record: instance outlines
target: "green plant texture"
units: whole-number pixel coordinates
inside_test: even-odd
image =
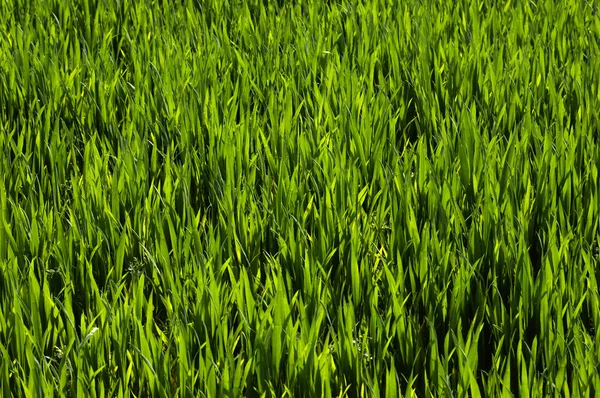
[[[252,0],[46,0],[0,0],[0,396],[10,397],[600,397],[600,57],[600,18],[596,0],[434,0],[274,1]]]

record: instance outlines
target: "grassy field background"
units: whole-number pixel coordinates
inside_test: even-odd
[[[269,2],[256,0],[156,1],[103,0],[79,2],[0,0],[0,48],[0,392],[1,396],[180,397],[352,397],[445,396],[600,397],[599,203],[600,135],[600,20],[597,1],[325,1]]]

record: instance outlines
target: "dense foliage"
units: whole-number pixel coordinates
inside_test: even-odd
[[[600,395],[599,194],[600,146],[600,18],[595,0],[447,1],[388,0],[267,2],[258,0],[131,1],[0,0],[0,392],[1,396],[180,397],[386,396],[596,396]]]

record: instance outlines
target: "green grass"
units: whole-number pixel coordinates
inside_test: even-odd
[[[180,397],[347,397],[450,396],[600,397],[600,177],[600,19],[596,1],[394,1],[390,0],[269,2],[257,0],[151,1],[110,0],[81,2],[0,0],[0,48],[0,392],[1,396]]]

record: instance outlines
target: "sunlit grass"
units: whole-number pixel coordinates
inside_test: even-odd
[[[186,397],[381,396],[596,396],[600,393],[599,193],[600,21],[596,3],[569,1],[507,2],[490,7],[487,2],[301,1],[294,4],[257,1],[63,2],[0,1],[0,246],[0,396]]]

